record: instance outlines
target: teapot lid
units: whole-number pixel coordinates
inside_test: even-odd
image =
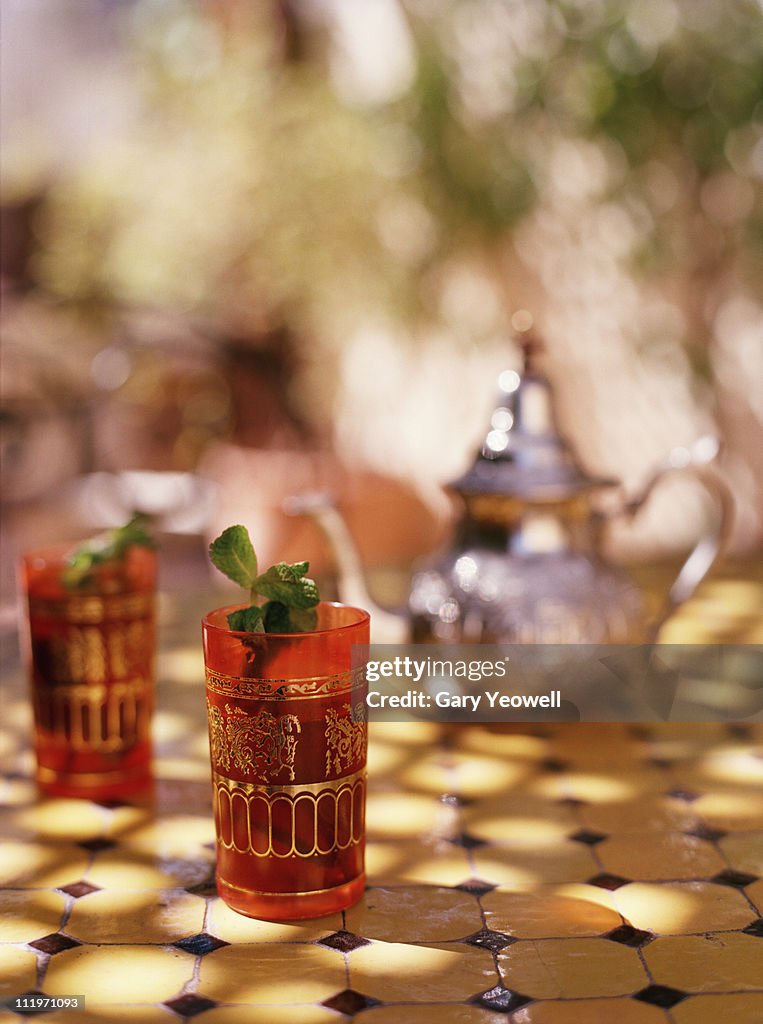
[[[491,416],[490,425],[481,449],[470,469],[462,476],[448,485],[451,490],[465,496],[485,494],[511,496],[530,501],[558,501],[595,488],[615,485],[618,481],[589,475],[580,465],[570,447],[559,433],[554,412],[553,392],[548,378],[541,373],[538,364],[542,346],[535,335],[528,332],[522,338],[524,364],[521,375],[513,370],[504,370],[499,377],[499,398]]]

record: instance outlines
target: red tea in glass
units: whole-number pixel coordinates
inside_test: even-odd
[[[27,658],[33,703],[38,787],[49,795],[108,800],[126,798],[145,791],[152,782],[150,730],[154,696],[155,608],[156,556],[152,549],[131,546],[119,560],[98,564],[87,581],[72,589],[62,582],[71,548],[55,548],[28,553],[22,561],[22,580],[28,602]]]
[[[369,636],[369,615],[360,609],[321,602],[316,631],[286,634],[234,632],[227,627],[227,615],[234,607],[215,610],[203,619],[203,632],[215,824],[217,839],[217,885],[219,894],[231,908],[247,916],[286,920],[329,915],[358,901],[365,887],[364,861],[367,727],[365,700],[365,660]]]

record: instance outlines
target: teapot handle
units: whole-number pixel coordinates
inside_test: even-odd
[[[715,528],[711,533],[700,538],[681,567],[666,597],[659,614],[648,630],[652,640],[674,611],[690,598],[726,550],[733,526],[734,500],[730,489],[724,480],[710,464],[717,454],[719,445],[715,438],[709,436],[699,439],[690,450],[679,448],[672,450],[665,463],[656,469],[638,494],[623,506],[620,512],[632,520],[649,500],[656,487],[669,475],[675,473],[687,473],[699,481],[716,501],[719,513]]]

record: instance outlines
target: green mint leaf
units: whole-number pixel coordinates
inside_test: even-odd
[[[285,577],[296,581],[303,577],[305,577],[309,569],[309,561],[303,561],[295,563],[279,563],[274,567],[283,572]]]
[[[243,609],[239,609],[228,614],[227,619],[229,628],[234,631],[239,632],[263,632],[265,627],[263,621],[263,609],[257,606],[251,606]]]
[[[286,633],[292,631],[292,626],[290,618],[288,606],[279,601],[269,601],[263,606],[264,618],[264,627],[266,632],[275,633]]]
[[[235,525],[228,528],[210,544],[209,551],[210,557],[216,568],[233,581],[248,590],[252,590],[257,578],[257,560],[246,526]]]
[[[282,602],[292,608],[309,608],[319,603],[318,588],[314,581],[305,575],[310,565],[304,562],[293,565],[281,562],[271,567],[257,578],[254,585],[257,591],[268,599]]]
[[[146,514],[136,513],[125,526],[111,530],[109,534],[109,542],[106,549],[110,551],[109,557],[121,557],[128,548],[132,546],[157,547],[150,530],[150,519]]]
[[[73,589],[81,586],[90,581],[94,560],[92,555],[83,549],[78,549],[69,558],[66,565],[61,574],[61,581],[66,588]]]
[[[67,563],[61,574],[61,580],[65,587],[73,589],[90,584],[93,580],[93,569],[107,562],[123,560],[128,549],[135,546],[157,547],[149,530],[150,518],[143,514],[135,514],[124,526],[112,529],[103,534],[88,540],[76,548],[68,558]]]
[[[301,632],[308,632],[314,630],[317,624],[317,612],[315,607],[301,609],[299,608],[290,608],[289,615],[292,631]]]
[[[258,575],[257,559],[246,528],[240,524],[228,528],[210,544],[209,552],[212,562],[224,575],[250,591],[252,606],[230,613],[227,618],[229,627],[236,632],[263,632],[278,633],[307,632],[315,629],[317,622],[316,605],[321,601],[315,581],[308,577],[309,563],[305,561],[290,564],[282,562],[271,567],[264,573]],[[260,605],[253,603],[264,598],[266,603]]]

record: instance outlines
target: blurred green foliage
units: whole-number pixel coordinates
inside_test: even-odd
[[[760,294],[763,229],[763,14],[754,0],[405,0],[400,7],[416,54],[410,82],[388,98],[366,105],[342,102],[331,84],[331,26],[316,21],[310,5],[284,4],[139,0],[125,15],[125,37],[131,52],[141,112],[124,144],[55,183],[40,230],[39,281],[72,302],[170,305],[212,317],[242,334],[285,325],[329,348],[363,321],[393,319],[412,337],[422,324],[442,323],[442,275],[455,260],[477,258],[496,279],[516,231],[541,209],[553,210],[562,189],[584,218],[596,203],[615,205],[637,226],[625,257],[635,274],[683,274],[700,290],[729,265],[751,293]],[[688,341],[701,348],[711,311],[688,299]],[[585,160],[598,159],[597,172],[565,167],[564,144],[589,146]],[[505,308],[484,327],[487,336],[506,329]],[[301,37],[297,48],[283,45],[286,30]]]
[[[759,185],[763,175],[763,10],[754,0],[578,0],[454,0],[440,5],[408,1],[407,6],[418,45],[418,74],[406,108],[415,112],[409,121],[423,144],[420,171],[428,181],[424,189],[440,218],[480,228],[490,238],[513,227],[544,198],[544,161],[553,140],[561,137],[586,139],[607,145],[607,157],[624,163],[615,185],[616,193],[637,195],[654,214],[653,241],[676,251],[669,234],[683,216],[699,217],[712,234],[719,220],[701,206],[701,185],[720,172],[728,172],[726,191],[751,190],[722,221],[740,246],[760,247],[763,210]],[[682,195],[674,219],[665,218],[666,199],[657,185],[649,186],[646,172],[663,167],[676,177]]]

